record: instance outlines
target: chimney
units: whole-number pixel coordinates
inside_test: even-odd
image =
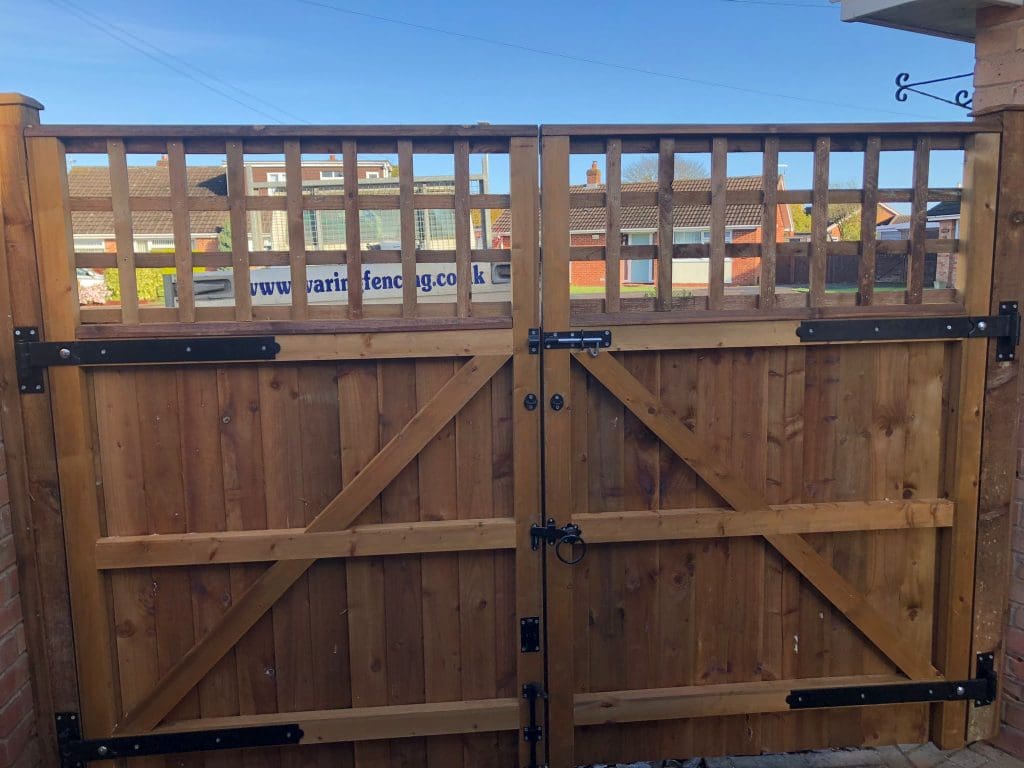
[[[586,177],[588,186],[595,186],[601,184],[601,172],[596,161],[593,161],[591,166],[587,171]]]
[[[336,155],[332,153],[333,154],[329,154],[328,160],[332,162],[336,161]]]
[[[166,168],[169,164],[168,157],[165,153],[156,161],[156,166],[160,168]]]

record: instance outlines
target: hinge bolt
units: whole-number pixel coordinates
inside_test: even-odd
[[[986,330],[987,326],[987,322],[983,321],[978,321],[977,326],[978,330],[982,331]]]
[[[109,750],[105,745],[101,745],[97,748],[97,752],[100,756],[104,756],[108,754]]]
[[[71,350],[65,347],[60,349],[58,353],[60,358],[66,360],[71,357]]]
[[[956,690],[956,695],[961,696],[965,695],[966,691],[965,687],[963,686],[957,686],[955,690]]]

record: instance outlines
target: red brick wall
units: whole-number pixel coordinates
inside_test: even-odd
[[[35,718],[33,712],[33,695],[29,678],[29,669],[16,565],[5,455],[0,443],[0,765],[12,768],[30,768],[39,764],[38,746],[35,736]]]

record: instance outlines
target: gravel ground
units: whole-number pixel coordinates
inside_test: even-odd
[[[1024,768],[1024,761],[1019,760],[985,743],[978,743],[961,750],[943,752],[931,744],[865,749],[825,750],[801,753],[738,757],[703,758],[611,765],[594,765],[587,768],[940,768]]]

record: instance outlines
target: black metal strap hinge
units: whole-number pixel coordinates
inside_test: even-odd
[[[110,340],[79,340],[67,342],[42,342],[38,328],[20,326],[13,331],[17,374],[20,393],[37,394],[45,391],[42,369],[54,366],[80,366],[255,361],[274,360],[281,347],[272,336],[248,337],[161,338]]]
[[[587,350],[596,355],[599,349],[611,347],[612,335],[610,330],[591,330],[546,332],[539,328],[531,328],[528,335],[529,349],[529,354],[540,354],[541,348],[548,350]]]
[[[877,340],[896,341],[905,340],[995,338],[997,359],[1001,361],[1012,361],[1021,336],[1021,320],[1016,300],[1000,303],[998,315],[988,316],[859,318],[802,321],[796,333],[802,342],[832,342]]]
[[[529,768],[540,768],[537,761],[537,746],[543,738],[543,727],[539,724],[538,699],[547,699],[547,695],[540,683],[526,683],[522,689],[522,697],[527,700],[529,712],[529,725],[523,728],[523,740],[530,744],[530,759]]]
[[[175,733],[160,733],[98,739],[82,739],[80,719],[77,713],[64,712],[55,714],[56,731],[61,768],[82,768],[87,762],[116,759],[193,752],[291,745],[298,744],[304,735],[298,724],[250,727]]]
[[[994,654],[986,653],[977,655],[976,677],[968,680],[952,681],[943,680],[862,686],[852,686],[794,690],[785,698],[791,709],[809,709],[907,703],[973,700],[976,706],[987,706],[995,701],[997,690],[997,674],[994,667]]]

